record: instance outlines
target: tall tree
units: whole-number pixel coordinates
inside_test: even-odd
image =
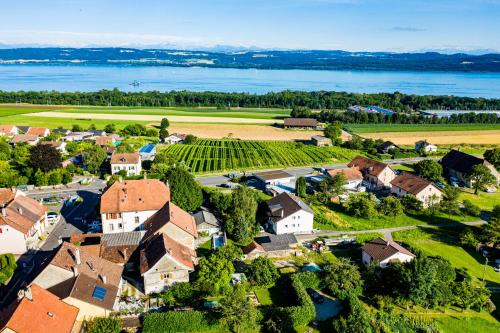
[[[492,243],[494,248],[500,243],[500,204],[493,206],[488,223],[482,226],[482,237],[487,243]]]
[[[296,193],[299,197],[303,198],[306,196],[307,188],[307,184],[305,179],[306,178],[301,176],[301,177],[298,178],[296,182]]]
[[[324,286],[334,295],[341,298],[344,298],[348,295],[353,295],[357,296],[361,295],[363,288],[363,281],[357,267],[349,263],[348,259],[341,258],[340,260],[330,263],[323,268],[322,273]]]
[[[439,181],[442,177],[443,169],[441,165],[441,164],[436,161],[432,160],[422,160],[415,164],[414,167],[415,171],[422,177],[432,181]]]
[[[241,186],[233,191],[231,201],[232,203],[231,208],[226,214],[226,230],[229,236],[235,241],[240,242],[248,240],[256,234],[258,230],[258,227],[256,222],[257,204],[254,191],[246,186]]]
[[[341,139],[340,138],[342,134],[342,125],[339,121],[335,121],[329,124],[328,124],[324,130],[324,133],[325,137],[329,138],[333,141],[332,142],[336,144],[340,144],[341,143]]]
[[[257,311],[247,296],[244,285],[238,284],[231,293],[226,296],[220,302],[219,312],[222,320],[233,332],[240,332],[243,328],[255,326],[257,315]]]
[[[82,151],[83,160],[83,164],[87,169],[91,173],[97,173],[102,165],[107,159],[107,154],[105,150],[101,147],[96,145],[97,146],[87,147]]]
[[[168,128],[170,124],[168,119],[166,118],[162,118],[160,125],[160,129],[166,129]]]
[[[34,146],[30,148],[30,155],[29,162],[30,166],[34,169],[39,169],[44,172],[47,172],[61,167],[62,160],[60,152],[56,148],[51,145],[42,143]]]
[[[269,287],[273,285],[279,276],[277,269],[272,260],[266,257],[258,257],[249,265],[247,269],[247,273],[249,280],[259,286]]]
[[[200,185],[191,173],[185,169],[180,167],[174,167],[169,169],[163,177],[163,181],[168,181],[171,191],[171,196],[172,202],[181,208],[189,212],[193,212],[202,205],[203,197],[202,190]]]
[[[486,150],[484,154],[484,158],[489,162],[494,165],[496,169],[500,169],[500,148],[494,148],[492,149]]]
[[[488,167],[482,164],[477,165],[473,166],[471,171],[468,176],[468,180],[472,183],[472,187],[474,190],[474,194],[477,194],[479,190],[483,190],[486,186],[495,184],[497,180],[496,179],[488,168]]]

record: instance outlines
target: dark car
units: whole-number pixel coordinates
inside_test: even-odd
[[[315,304],[316,303],[323,303],[324,301],[324,297],[315,290],[311,288],[309,288],[308,287],[307,292]]]

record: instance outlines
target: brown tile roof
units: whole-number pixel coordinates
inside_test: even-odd
[[[4,327],[18,333],[44,333],[51,332],[70,333],[74,325],[79,309],[60,300],[57,296],[42,288],[36,284],[32,284],[30,288],[31,292],[31,300],[25,297],[18,303],[11,317],[6,323]]]
[[[70,291],[68,296],[74,297],[86,302],[100,306],[112,310],[116,296],[117,296],[123,270],[123,267],[101,258],[94,254],[84,248],[65,242],[64,242],[51,261],[50,264],[72,272],[76,269],[78,274]],[[93,298],[93,293],[96,286],[108,289],[104,301]],[[77,263],[78,250],[80,257],[80,264]],[[106,283],[103,282],[103,276],[106,280]]]
[[[265,252],[264,248],[261,245],[254,241],[251,242],[251,243],[246,246],[243,250],[244,255],[245,254],[249,254],[255,252]]]
[[[299,127],[316,127],[318,123],[319,122],[315,119],[311,118],[285,118],[284,121],[284,126]]]
[[[44,136],[48,130],[49,132],[51,131],[47,129],[49,128],[37,127],[31,127],[26,133],[27,135]]]
[[[95,139],[97,145],[105,146],[106,145],[109,143],[113,142],[113,137],[109,136],[100,136]]]
[[[287,178],[291,178],[294,177],[290,174],[282,170],[273,170],[269,171],[266,171],[255,173],[255,177],[257,177],[267,181],[271,180]]]
[[[188,233],[196,238],[198,236],[197,232],[196,223],[193,217],[188,213],[169,201],[157,212],[147,219],[144,223],[145,229],[147,230],[144,239],[148,239],[153,235],[158,232],[158,230],[168,223],[172,223],[184,231]]]
[[[281,220],[301,210],[314,214],[313,210],[299,198],[292,194],[286,193],[288,192],[284,192],[266,201],[268,208],[268,215],[276,222]]]
[[[133,153],[113,153],[112,157],[111,158],[111,164],[135,164],[139,163],[140,159],[140,155],[137,151]]]
[[[44,144],[49,145],[55,148],[58,148],[62,146],[63,144],[63,142],[57,141],[43,141],[40,143]]]
[[[14,130],[15,126],[11,125],[0,125],[0,133],[6,134],[10,134]]]
[[[358,168],[354,167],[352,168],[332,169],[327,171],[328,175],[333,178],[335,175],[343,173],[348,181],[359,180],[363,179],[363,176],[361,172]]]
[[[146,242],[140,253],[140,268],[141,274],[144,274],[152,268],[166,255],[171,257],[180,263],[192,270],[194,267],[193,258],[197,255],[192,249],[177,242],[175,240],[164,234],[158,234]]]
[[[28,142],[35,142],[40,139],[39,138],[38,136],[34,135],[22,134],[18,134],[20,135],[16,135],[9,141],[14,144]]]
[[[131,211],[136,211],[159,210],[170,200],[170,189],[162,182],[155,179],[142,179],[140,180],[133,180],[117,181],[105,191],[101,197],[100,208],[100,213],[111,213]]]
[[[365,173],[369,174],[376,177],[377,176],[388,166],[387,164],[377,161],[361,156],[357,156],[347,165],[349,168],[356,167],[364,174]]]
[[[5,208],[0,215],[0,225],[4,224],[10,226],[26,235],[37,222],[43,218],[47,210],[48,209],[37,201],[22,194],[16,195],[11,189],[1,189],[0,194],[0,201],[4,204],[0,204]]]
[[[402,253],[414,257],[415,255],[397,243],[393,241],[389,240],[385,240],[381,238],[377,238],[366,243],[361,249],[374,259],[378,261],[382,261],[388,258],[397,253]]]
[[[436,189],[441,190],[430,181],[426,179],[408,172],[403,172],[390,182],[392,185],[400,188],[409,193],[416,195],[419,193],[429,185],[433,185]]]

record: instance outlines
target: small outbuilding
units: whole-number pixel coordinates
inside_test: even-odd
[[[415,258],[415,255],[397,243],[391,240],[385,240],[381,238],[377,238],[366,243],[362,248],[362,260],[363,264],[368,265],[373,261],[377,262],[380,267],[384,268],[393,263],[404,263],[409,262]]]

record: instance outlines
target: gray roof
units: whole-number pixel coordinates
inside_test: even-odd
[[[297,244],[298,242],[297,238],[292,234],[280,234],[282,235],[267,234],[267,235],[254,238],[255,242],[262,246],[262,247],[266,252],[271,251],[289,250],[293,246]]]
[[[256,176],[254,177],[256,177],[266,181],[287,178],[293,178],[293,175],[290,174],[282,170],[273,170],[269,171],[266,171],[253,174]]]
[[[193,215],[195,221],[197,226],[206,223],[214,226],[218,226],[218,221],[216,217],[210,212],[206,210],[201,210]]]
[[[266,201],[268,208],[269,212],[269,216],[276,222],[285,218],[301,210],[314,214],[314,211],[305,203],[301,199],[294,195],[286,192],[284,192]]]
[[[319,141],[323,141],[325,140],[330,141],[332,140],[324,136],[319,135],[315,135],[311,137],[314,140]]]
[[[143,237],[144,232],[138,231],[130,231],[132,232],[115,233],[107,234],[109,233],[103,234],[101,240],[106,242],[106,246],[116,246],[135,245],[139,245]]]

